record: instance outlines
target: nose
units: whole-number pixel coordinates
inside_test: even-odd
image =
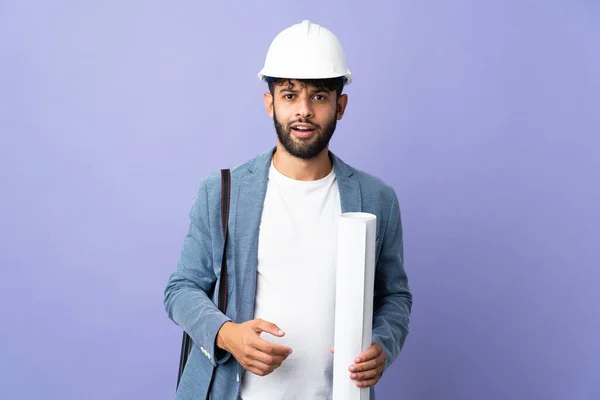
[[[311,118],[313,115],[312,104],[309,98],[303,98],[298,101],[297,117],[306,118]]]

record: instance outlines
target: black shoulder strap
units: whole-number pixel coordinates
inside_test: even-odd
[[[226,250],[228,238],[228,226],[230,202],[230,169],[222,169],[221,174],[222,181],[221,188],[221,216],[222,230],[224,241],[222,254],[222,258],[218,299],[218,307],[224,315],[226,313],[227,305],[227,294],[228,282],[227,263]]]
[[[221,271],[220,274],[220,282],[218,290],[218,307],[221,312],[225,314],[227,307],[227,293],[228,283],[227,262],[226,251],[228,235],[228,227],[230,203],[230,194],[231,186],[229,169],[221,169],[221,222],[224,241],[223,245]],[[183,334],[177,383],[178,388],[190,351],[192,347],[192,340],[184,330]],[[213,378],[211,375],[211,381],[209,384],[209,394]]]

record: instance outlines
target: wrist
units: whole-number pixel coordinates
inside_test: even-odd
[[[226,321],[221,327],[217,333],[217,338],[216,343],[217,347],[223,350],[228,351],[228,341],[227,339],[231,328],[233,327],[234,323],[230,321]]]

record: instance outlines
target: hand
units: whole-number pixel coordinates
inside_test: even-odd
[[[350,373],[350,378],[355,381],[357,386],[366,388],[373,386],[378,382],[382,375],[386,360],[386,356],[380,344],[375,343],[370,346],[370,348],[358,356],[353,364],[349,368]],[[335,349],[332,348],[329,350],[333,353]]]
[[[217,334],[217,346],[231,353],[236,360],[241,364],[244,369],[253,373],[259,376],[265,376],[269,374],[279,367],[292,351],[289,347],[274,344],[260,338],[260,334],[265,332],[278,337],[282,337],[286,334],[279,327],[272,323],[260,319],[256,319],[239,324],[231,322],[226,322],[221,328]]]

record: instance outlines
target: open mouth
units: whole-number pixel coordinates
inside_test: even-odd
[[[292,129],[298,132],[303,132],[305,133],[314,131],[315,129],[314,127],[306,126],[292,126]]]

